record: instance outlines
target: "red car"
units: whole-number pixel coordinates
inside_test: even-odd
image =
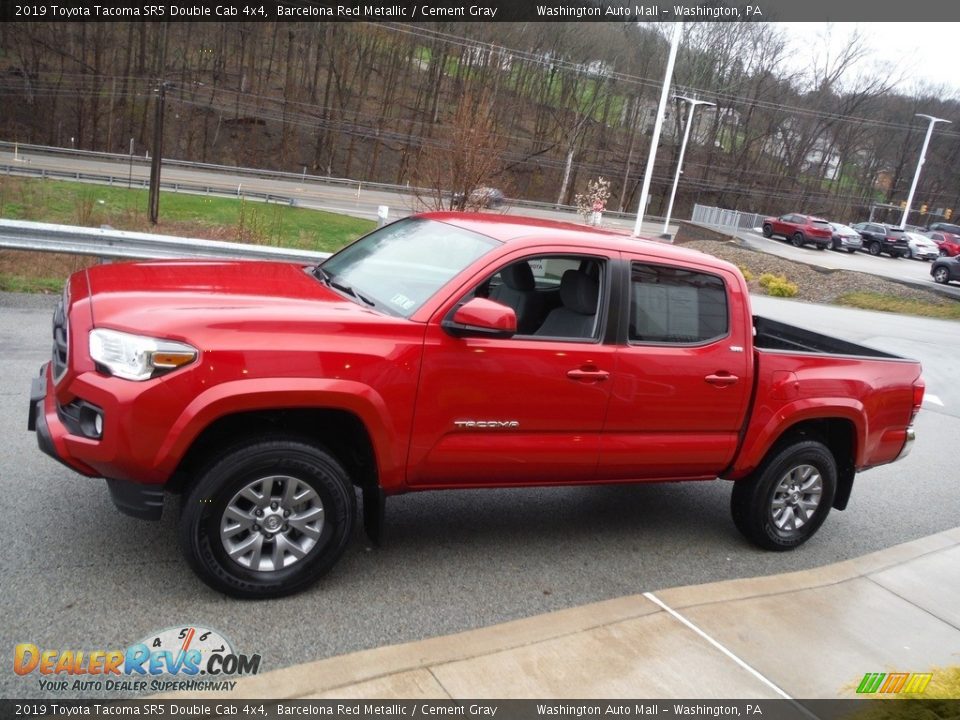
[[[100,264],[72,275],[54,315],[52,358],[33,382],[28,422],[42,450],[85,477],[104,478],[119,510],[144,519],[159,519],[168,491],[183,494],[178,532],[187,561],[209,586],[238,597],[275,597],[305,589],[333,566],[351,541],[360,491],[367,533],[378,542],[386,497],[406,492],[444,489],[731,479],[733,524],[753,543],[773,551],[794,548],[813,536],[832,508],[845,509],[857,471],[898,460],[909,451],[924,390],[920,363],[752,315],[746,281],[735,266],[705,254],[564,223],[489,214],[431,213],[401,220],[365,236],[318,265],[217,260]]]
[[[833,228],[827,220],[807,215],[797,214],[788,214],[778,217],[769,217],[764,219],[762,226],[762,232],[765,237],[781,236],[789,240],[796,248],[808,243],[814,244],[819,251],[831,246],[833,234]]]
[[[941,257],[954,257],[960,254],[960,236],[949,232],[940,231],[927,232],[927,236],[937,243]]]

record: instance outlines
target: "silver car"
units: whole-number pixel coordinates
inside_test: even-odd
[[[836,250],[845,250],[849,253],[853,253],[862,248],[862,237],[856,230],[843,224],[830,222],[833,232],[831,249]]]
[[[909,249],[907,257],[926,261],[931,260],[936,260],[939,256],[939,246],[930,238],[918,233],[909,231],[904,233],[909,245]]]

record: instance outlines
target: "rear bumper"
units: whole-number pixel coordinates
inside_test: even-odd
[[[42,366],[40,375],[32,379],[28,415],[28,430],[36,432],[38,447],[47,455],[72,470],[91,477],[98,477],[99,473],[77,459],[70,457],[62,450],[64,438],[71,433],[61,420],[52,393],[48,393],[49,363]],[[164,494],[161,486],[142,484],[108,478],[107,483],[113,502],[120,512],[140,519],[159,520],[162,514]]]
[[[909,426],[906,430],[906,438],[903,446],[895,461],[901,460],[902,459],[909,455],[916,438],[916,434],[913,426]]]

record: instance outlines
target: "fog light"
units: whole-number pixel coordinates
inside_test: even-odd
[[[99,409],[86,403],[80,408],[79,419],[80,431],[87,437],[93,439],[98,439],[102,437],[103,427],[103,419],[102,414]]]

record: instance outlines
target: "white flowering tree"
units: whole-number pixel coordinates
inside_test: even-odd
[[[610,181],[600,176],[595,180],[588,181],[586,193],[576,194],[575,199],[578,214],[582,215],[585,223],[600,227],[602,214],[605,210],[610,194]]]

